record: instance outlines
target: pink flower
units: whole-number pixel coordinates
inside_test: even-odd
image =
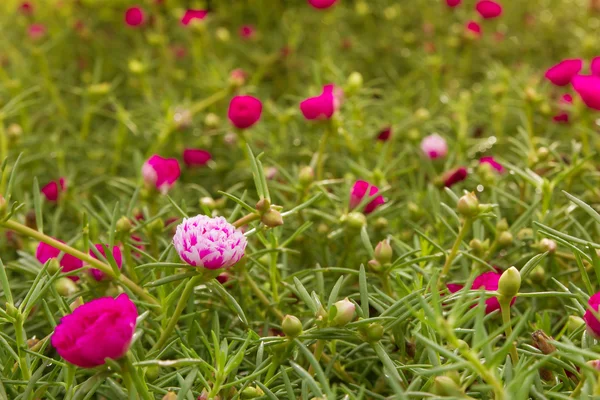
[[[245,129],[250,127],[256,123],[260,119],[262,111],[262,104],[260,100],[252,96],[237,96],[233,97],[229,105],[228,114],[229,119],[234,126],[240,129]]]
[[[389,140],[390,137],[392,132],[392,128],[388,126],[382,130],[381,130],[377,136],[377,140],[386,142],[385,141]]]
[[[142,174],[146,184],[155,186],[161,193],[166,194],[172,187],[180,176],[180,168],[179,163],[176,159],[172,158],[167,159],[157,155],[152,155],[144,164],[142,168]]]
[[[300,109],[304,116],[307,120],[322,119],[328,119],[332,117],[335,111],[339,108],[343,94],[342,90],[340,88],[336,88],[333,84],[328,84],[323,87],[322,94],[318,96],[309,98],[300,103]]]
[[[591,64],[591,73],[592,75],[600,77],[600,56],[593,58]]]
[[[125,13],[125,22],[128,26],[135,27],[139,26],[143,24],[145,19],[145,15],[143,9],[138,6],[134,6],[127,9]]]
[[[115,261],[119,269],[123,268],[122,267],[122,256],[120,248],[117,246],[113,246],[112,254]],[[101,281],[106,278],[105,273],[97,269],[93,268],[89,270],[93,278],[97,281]],[[93,245],[99,253],[106,258],[105,248],[108,245],[98,244]],[[89,251],[90,256],[96,259],[100,259],[96,255],[94,251],[91,248]]]
[[[582,59],[566,59],[548,69],[545,74],[545,77],[549,80],[555,85],[560,86],[565,86],[571,83],[572,78],[579,73],[582,68],[583,64]]]
[[[499,163],[495,160],[493,156],[484,156],[486,157],[481,157],[479,161],[480,164],[486,164],[490,165],[493,169],[500,173],[504,173],[504,167]]]
[[[308,3],[313,7],[317,9],[326,9],[331,7],[338,1],[336,0],[308,0]]]
[[[469,21],[466,25],[466,27],[467,33],[475,37],[476,38],[481,36],[482,31],[481,27],[477,22],[473,21]]]
[[[561,112],[553,117],[553,121],[557,123],[568,123],[569,121],[569,116],[568,112]],[[560,109],[565,108],[564,106],[567,106],[572,104],[573,100],[572,96],[569,94],[564,94],[561,98],[559,102]]]
[[[25,15],[29,16],[33,14],[34,8],[32,3],[28,1],[23,1],[18,8],[19,12]]]
[[[187,167],[202,166],[206,165],[211,159],[211,155],[208,151],[200,149],[196,149],[186,148],[183,153],[183,160]]]
[[[186,26],[192,22],[197,21],[195,20],[201,21],[207,16],[208,12],[207,10],[195,9],[187,9],[181,20],[181,23]]]
[[[210,269],[226,268],[234,265],[243,257],[247,242],[245,235],[222,217],[211,218],[204,215],[197,215],[196,217],[186,218],[177,227],[173,240],[173,244],[181,259],[190,265]]]
[[[421,150],[428,158],[432,159],[436,159],[445,157],[448,151],[448,148],[446,140],[438,134],[433,134],[424,138],[421,142]]]
[[[379,191],[378,187],[371,184],[363,180],[359,180],[355,182],[352,188],[350,195],[349,207],[351,210],[357,207],[361,202],[365,196],[369,197],[369,198],[378,193]],[[383,196],[379,195],[365,206],[364,211],[365,214],[368,214],[372,212],[379,206],[385,203]]]
[[[487,19],[496,18],[502,14],[502,6],[498,3],[493,1],[487,0],[480,0],[476,5],[476,10],[483,18]]]
[[[37,248],[36,253],[36,257],[39,262],[43,264],[49,260],[53,258],[58,258],[61,251],[58,249],[50,245],[43,242],[40,242]],[[79,259],[71,255],[67,254],[63,254],[62,258],[61,258],[59,263],[63,272],[70,272],[78,269],[83,267],[83,262]],[[79,277],[70,274],[69,278],[74,281],[79,280]]]
[[[448,6],[453,8],[459,6],[461,4],[462,0],[446,0],[447,7]]]
[[[118,359],[125,355],[130,345],[135,329],[138,313],[134,304],[126,294],[121,294],[116,299],[105,297],[93,300],[76,308],[71,314],[64,316],[56,327],[51,338],[52,346],[56,348],[59,355],[67,361],[82,368],[91,368],[105,364],[105,358]]]
[[[581,98],[588,107],[600,111],[600,77],[596,76],[577,75],[573,77],[572,82],[574,90],[578,93]]]
[[[52,181],[48,183],[41,189],[41,193],[45,196],[48,201],[54,202],[58,201],[60,193],[64,192],[66,189],[66,182],[64,177],[62,177],[57,181]]]
[[[498,288],[498,284],[501,274],[494,272],[489,271],[491,272],[486,272],[476,277],[472,285],[471,290],[484,289],[487,291],[496,291]],[[497,297],[492,297],[485,300],[485,313],[488,314],[496,310],[500,310],[500,304]],[[516,297],[512,299],[510,305],[512,306],[516,300]]]
[[[447,286],[449,292],[451,293],[455,293],[464,288],[464,285],[456,284],[452,283],[449,283],[445,286]]]
[[[29,37],[33,40],[38,40],[42,38],[46,35],[47,31],[46,27],[42,24],[38,23],[34,23],[30,25],[28,29],[28,33]]]
[[[141,237],[136,235],[131,235],[131,241],[132,246],[139,250],[144,251],[145,249],[145,245],[144,245]],[[141,253],[133,250],[132,254],[135,258],[139,258],[138,259],[142,257]]]
[[[588,308],[585,313],[583,318],[586,323],[588,332],[597,338],[600,338],[600,321],[594,314],[591,310],[598,312],[599,307],[600,303],[600,292],[599,292],[590,297],[588,304]]]
[[[236,85],[237,87],[241,86],[245,83],[248,76],[248,75],[243,69],[239,68],[232,70],[230,74],[229,81]]]
[[[449,171],[448,171],[442,175],[442,179],[444,186],[449,187],[466,179],[468,175],[468,170],[464,167],[458,167],[454,169]]]
[[[251,25],[242,25],[239,30],[239,34],[241,38],[246,40],[251,39],[255,36],[256,32],[255,26]]]

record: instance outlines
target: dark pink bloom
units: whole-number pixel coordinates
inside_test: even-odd
[[[591,64],[591,74],[596,76],[600,77],[600,56],[593,58]]]
[[[154,155],[145,162],[142,168],[142,174],[146,184],[154,186],[163,194],[170,190],[180,176],[180,168],[179,163],[176,159],[172,158],[167,159],[157,155]]]
[[[465,180],[468,175],[468,170],[464,167],[459,167],[452,170],[448,171],[442,176],[443,182],[445,187],[450,187],[459,182]]]
[[[229,105],[228,114],[229,119],[234,126],[240,129],[245,129],[250,127],[256,123],[260,119],[262,111],[262,104],[260,100],[252,96],[237,96],[233,97]]]
[[[28,29],[28,33],[29,37],[33,40],[38,40],[42,38],[46,35],[47,30],[45,26],[39,23],[35,23],[30,25]]]
[[[145,249],[145,245],[144,245],[141,237],[136,235],[131,235],[131,240],[133,247],[142,251],[146,250]],[[135,258],[141,258],[142,254],[136,251],[133,251],[132,254]]]
[[[491,272],[486,272],[476,277],[472,285],[471,290],[484,289],[487,291],[496,291],[498,288],[498,284],[501,274],[494,272],[489,271]],[[496,310],[500,310],[500,304],[497,297],[492,297],[485,300],[485,313],[488,314]],[[516,300],[516,297],[512,299],[510,305],[512,306]]]
[[[572,82],[574,90],[578,93],[581,98],[588,107],[600,111],[600,77],[594,76],[577,75],[573,77]]]
[[[170,47],[170,49],[176,59],[183,59],[187,54],[187,50],[185,46],[175,44]]]
[[[496,18],[502,14],[502,6],[498,3],[494,1],[488,0],[480,0],[476,5],[476,10],[483,18],[487,19]]]
[[[208,13],[208,11],[207,10],[195,9],[187,9],[181,20],[182,24],[187,26],[189,23],[197,20],[200,21],[204,19]]]
[[[590,297],[588,304],[588,308],[585,313],[583,318],[586,323],[588,332],[590,332],[595,338],[600,338],[600,321],[594,314],[591,310],[598,312],[600,303],[600,292],[599,292]]]
[[[445,157],[448,151],[448,148],[446,140],[438,134],[432,134],[422,139],[420,147],[422,151],[428,158],[432,159],[436,159]]]
[[[66,190],[66,183],[65,178],[61,177],[58,181],[52,181],[48,183],[41,189],[41,193],[45,196],[48,201],[54,202],[58,201],[60,194]]]
[[[336,0],[308,0],[308,3],[313,7],[317,9],[326,9],[331,7],[338,1]]]
[[[218,275],[216,279],[217,279],[217,281],[223,285],[224,285],[229,281],[231,280],[232,276],[231,274],[227,272],[223,272]]]
[[[121,269],[122,265],[122,256],[120,248],[117,246],[113,246],[112,254],[119,269]],[[106,277],[104,272],[94,268],[92,268],[89,270],[93,278],[97,281],[101,281]],[[98,252],[106,258],[106,254],[105,249],[106,245],[98,244],[94,245]],[[90,249],[89,252],[90,256],[96,259],[100,259],[96,255],[94,251]]]
[[[36,257],[39,262],[43,264],[49,260],[53,258],[59,258],[60,250],[50,245],[41,241],[37,248],[36,253]],[[78,269],[83,267],[83,262],[77,258],[71,255],[67,254],[63,254],[62,258],[61,258],[59,263],[63,272],[70,272]],[[80,280],[78,276],[73,275],[68,277],[74,281]]]
[[[307,120],[322,119],[327,119],[331,118],[336,110],[339,109],[340,104],[343,93],[341,89],[337,88],[332,84],[324,85],[322,94],[318,96],[309,98],[300,103],[300,109],[304,116]]]
[[[127,9],[125,13],[125,22],[128,26],[135,27],[139,26],[143,24],[145,19],[145,15],[143,9],[138,6],[134,6]]]
[[[255,26],[251,25],[243,25],[239,30],[239,34],[242,39],[251,39],[255,36],[256,32]]]
[[[561,112],[553,117],[553,121],[557,123],[568,123],[569,121],[569,114],[566,112]],[[565,108],[564,106],[568,106],[568,105],[572,104],[573,100],[571,95],[570,94],[566,94],[561,97],[561,99],[559,102],[559,106],[563,106],[562,107],[559,108]]]
[[[461,4],[462,0],[446,0],[446,3],[448,6],[453,8],[459,6]]]
[[[466,25],[467,34],[468,33],[477,37],[481,36],[482,31],[481,27],[477,22],[473,21],[469,21]]]
[[[493,169],[500,173],[504,173],[504,167],[499,163],[495,160],[493,156],[484,156],[486,157],[481,157],[479,161],[480,164],[486,164],[490,165]]]
[[[200,149],[196,149],[186,148],[183,153],[183,160],[187,167],[202,166],[206,165],[211,159],[211,155],[208,151]]]
[[[26,2],[21,3],[19,7],[18,8],[19,12],[25,15],[29,16],[33,14],[34,8],[32,3],[28,1],[24,1]]]
[[[571,83],[572,78],[578,74],[582,68],[583,64],[582,59],[566,59],[548,69],[545,74],[545,77],[549,80],[555,85],[560,86],[565,86]]]
[[[361,202],[365,196],[370,198],[379,192],[378,187],[371,184],[363,180],[359,180],[355,182],[352,188],[350,195],[349,207],[351,210],[357,207]],[[385,203],[383,196],[379,195],[365,206],[364,211],[365,214],[368,214],[374,211],[376,208]]]
[[[241,86],[245,83],[248,76],[248,75],[243,69],[239,68],[232,70],[230,74],[230,82],[234,83],[237,86]]]
[[[82,368],[91,368],[105,364],[105,358],[118,359],[124,356],[129,348],[135,329],[138,313],[134,304],[126,294],[121,294],[115,299],[106,297],[93,300],[76,308],[71,314],[64,316],[56,327],[51,338],[52,346],[56,348],[59,355],[67,361]]]
[[[450,283],[446,285],[450,293],[455,293],[464,288],[464,285]]]
[[[377,140],[384,141],[390,140],[388,139],[390,138],[392,131],[390,126],[387,127],[380,131],[377,137]]]

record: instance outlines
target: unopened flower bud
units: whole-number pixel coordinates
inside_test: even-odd
[[[423,108],[420,108],[416,110],[414,115],[417,120],[421,121],[425,121],[429,119],[430,117],[430,113],[427,109]]]
[[[513,235],[508,231],[503,231],[505,232],[501,232],[498,238],[498,244],[502,247],[506,247],[512,244],[513,242]]]
[[[541,251],[548,252],[552,254],[556,252],[557,247],[557,243],[554,240],[546,238],[544,238],[540,241],[539,246]]]
[[[61,268],[60,264],[57,258],[53,258],[49,260],[48,271],[50,274],[54,274],[60,270]]]
[[[347,83],[348,92],[351,93],[355,92],[361,89],[363,85],[363,76],[358,72],[352,72],[349,77]]]
[[[544,268],[540,265],[538,265],[531,271],[530,276],[532,281],[537,283],[541,283],[544,281],[545,277],[545,272]]]
[[[33,337],[34,338],[27,339],[26,343],[28,348],[30,348],[30,349],[38,344],[41,341],[37,338]]]
[[[517,234],[517,238],[522,241],[525,240],[529,240],[533,238],[533,230],[530,228],[522,228]]]
[[[64,297],[68,297],[74,295],[78,290],[77,284],[70,279],[66,277],[58,278],[54,284],[57,291],[60,295]]]
[[[138,60],[133,59],[128,62],[128,65],[129,71],[136,75],[140,75],[144,73],[146,70],[146,66],[142,62]]]
[[[159,234],[163,232],[164,228],[164,223],[162,219],[158,218],[148,224],[148,228],[149,232],[155,234]]]
[[[332,307],[330,313],[331,317],[330,318],[332,325],[337,326],[343,326],[347,324],[353,320],[355,312],[355,305],[351,301],[346,298],[346,299],[336,302]]]
[[[265,213],[270,210],[271,206],[270,200],[263,198],[256,203],[255,207],[258,212],[262,214],[263,213]]]
[[[124,216],[123,216],[117,221],[116,226],[117,233],[118,232],[124,233],[128,233],[132,230],[132,225],[131,221],[128,217]]]
[[[479,212],[479,202],[476,195],[472,192],[462,196],[459,200],[457,205],[457,209],[460,214],[465,217],[472,217],[476,216]]]
[[[575,331],[580,328],[580,327],[585,325],[585,321],[580,317],[571,315],[573,316],[568,316],[567,326],[567,330],[570,334],[571,333]]]
[[[37,226],[36,215],[35,210],[28,210],[26,214],[25,215],[25,225],[30,228],[34,230],[37,230]]]
[[[378,243],[375,248],[374,252],[375,260],[379,262],[379,263],[383,265],[388,264],[391,262],[393,255],[393,250],[390,244],[389,240],[383,240]]]
[[[73,311],[80,306],[84,304],[84,302],[82,296],[80,296],[76,298],[69,306],[71,310],[72,311]]]
[[[252,399],[260,397],[264,395],[264,393],[260,388],[256,387],[246,387],[241,393],[241,398],[244,399]]]
[[[464,392],[462,390],[458,384],[450,377],[446,376],[439,376],[434,379],[433,388],[433,392],[437,395],[447,397],[445,396],[450,396],[456,398],[461,398],[465,396]]]
[[[266,226],[272,228],[283,225],[284,222],[280,212],[272,208],[271,209],[264,213],[261,217],[261,222]]]
[[[383,269],[382,265],[376,260],[374,259],[368,261],[367,264],[373,272],[381,272]]]
[[[538,147],[536,154],[537,152],[538,159],[543,161],[547,159],[550,153],[549,149],[546,147],[540,147],[539,149]]]
[[[476,255],[480,255],[484,253],[483,243],[478,239],[474,238],[476,239],[472,239],[469,243],[469,247],[473,250],[471,251]]]
[[[89,85],[87,88],[87,93],[91,96],[100,96],[105,95],[110,92],[111,86],[111,84],[107,82],[102,82],[104,83],[98,83]]]
[[[372,323],[364,327],[358,328],[363,338],[366,342],[373,343],[378,342],[383,337],[384,331],[384,327],[380,324],[376,323]]]
[[[379,231],[380,231],[387,228],[389,224],[388,220],[384,217],[379,217],[375,220],[374,227],[375,229]]]
[[[208,128],[216,128],[220,125],[220,120],[219,116],[213,113],[209,113],[205,116],[204,121],[204,125]]]
[[[163,396],[162,400],[177,400],[177,394],[174,392],[168,392]]]
[[[283,318],[282,325],[282,330],[288,338],[292,339],[298,337],[302,333],[303,329],[301,321],[296,317],[292,315],[287,315]]]
[[[229,30],[223,27],[220,27],[216,29],[215,34],[216,38],[222,42],[228,42],[230,39],[230,35],[231,37]]]
[[[359,230],[364,226],[365,226],[367,222],[366,217],[365,215],[359,212],[351,212],[346,216],[345,221],[350,228],[354,229]]]
[[[210,197],[202,197],[201,199],[200,197],[199,203],[201,207],[205,207],[209,209],[210,210],[212,210],[216,208],[216,203],[214,199]]]
[[[498,282],[498,293],[502,296],[506,298],[511,299],[517,295],[519,291],[521,284],[521,276],[519,271],[514,267],[509,267],[501,276]]]
[[[173,114],[173,123],[176,129],[181,131],[189,128],[192,124],[193,120],[193,116],[190,110],[186,108],[182,107],[176,107]]]
[[[508,224],[505,218],[501,219],[496,225],[496,230],[499,232],[507,231],[509,228]]]
[[[542,330],[538,330],[532,333],[532,339],[534,344],[543,354],[547,355],[552,353],[556,351],[556,347],[551,343],[549,342],[553,340],[553,338],[549,336]]]
[[[301,168],[298,174],[298,176],[299,182],[302,187],[306,187],[310,185],[314,180],[314,170],[310,166],[306,166],[302,168]]]
[[[151,381],[155,380],[158,376],[160,371],[160,367],[155,365],[151,366],[150,366],[145,369],[145,378],[146,378],[150,381]]]

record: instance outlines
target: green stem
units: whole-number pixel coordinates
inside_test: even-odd
[[[237,228],[239,228],[250,223],[259,219],[260,219],[260,215],[256,213],[251,213],[233,222],[233,225]]]
[[[512,333],[511,317],[510,310],[510,306],[511,298],[507,299],[502,296],[497,296],[501,307],[501,311],[503,323],[506,327],[505,332],[507,340],[511,337]],[[510,349],[511,359],[515,365],[518,361],[518,355],[516,347],[513,341]]]
[[[283,320],[284,316],[282,312],[275,308],[261,290],[248,272],[244,268],[242,272],[243,279],[247,282],[257,298],[266,306],[268,310],[276,316],[279,320]]]
[[[326,342],[322,339],[318,339],[316,343],[313,355],[317,362],[319,362],[323,353],[325,346]],[[312,375],[314,374],[314,369],[311,365],[308,371],[309,374]]]
[[[457,254],[463,240],[466,235],[470,229],[472,225],[473,221],[471,218],[466,218],[458,234],[450,253],[447,257],[441,273],[438,279],[438,287],[444,283],[448,275],[451,266]]]
[[[133,365],[131,353],[127,353],[127,355],[121,359],[122,375],[124,379],[128,384],[127,386],[130,393],[134,388],[138,395],[139,396],[135,398],[146,400],[154,400],[154,396],[150,393],[146,384],[143,378],[140,374],[140,370]]]
[[[324,160],[324,154],[326,150],[326,145],[332,128],[328,126],[325,132],[321,138],[317,155],[316,164],[316,175],[318,181],[322,180],[323,176]]]
[[[50,245],[58,249],[64,253],[69,254],[85,262],[91,266],[100,270],[108,276],[116,280],[121,284],[129,289],[145,301],[156,306],[160,306],[159,302],[152,296],[124,275],[115,276],[115,273],[110,266],[92,257],[88,254],[80,251],[70,246],[40,232],[15,221],[9,220],[2,223],[5,228],[9,229],[28,237],[32,238]]]
[[[15,333],[15,337],[17,348],[17,352],[19,360],[19,366],[22,374],[23,380],[28,381],[31,377],[31,373],[29,367],[29,362],[26,351],[24,351],[27,346],[26,341],[27,340],[25,331],[23,326],[24,322],[23,319],[23,315],[19,312],[14,323]]]

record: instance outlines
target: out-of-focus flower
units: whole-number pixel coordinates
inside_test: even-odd
[[[495,272],[489,271],[491,272],[486,272],[476,277],[472,285],[471,290],[484,289],[487,291],[495,291],[498,289],[498,285],[501,275],[501,274]],[[488,314],[496,310],[500,310],[500,304],[497,297],[492,297],[485,300],[485,313]],[[511,301],[510,305],[513,305],[516,300],[516,297],[513,297]]]
[[[58,258],[61,252],[60,250],[50,245],[43,242],[40,242],[37,248],[36,253],[36,257],[39,262],[43,264],[49,260],[53,258]],[[83,267],[83,262],[79,259],[71,255],[67,254],[63,254],[59,264],[60,264],[62,272],[71,272]],[[76,281],[80,279],[75,275],[70,275],[68,276],[71,280]]]
[[[428,158],[432,159],[436,159],[445,157],[448,151],[448,148],[446,140],[438,134],[433,134],[425,137],[421,142],[421,150]]]
[[[142,174],[146,184],[154,186],[163,194],[170,190],[180,176],[180,169],[179,162],[173,158],[167,159],[157,155],[152,155],[144,164],[142,168]]]
[[[600,338],[600,321],[593,312],[598,312],[600,304],[600,292],[599,292],[590,297],[588,304],[588,308],[584,314],[583,318],[587,326],[587,330],[596,338]]]
[[[64,177],[62,177],[57,181],[52,181],[48,183],[41,189],[41,193],[45,196],[47,200],[53,202],[57,202],[59,198],[61,193],[63,193],[66,189],[66,181]]]
[[[135,27],[139,26],[143,24],[145,20],[145,14],[142,8],[138,6],[132,6],[126,10],[124,18],[127,25],[131,27]]]
[[[563,111],[553,117],[553,121],[557,123],[568,123],[569,121],[569,113],[565,111]],[[564,94],[561,98],[559,102],[559,107],[561,108],[565,108],[565,106],[569,106],[573,103],[573,99],[571,95],[569,94]]]
[[[122,256],[121,251],[119,247],[115,245],[112,250],[112,255],[119,269],[123,268],[122,267]],[[89,271],[93,278],[97,281],[103,281],[106,277],[105,273],[98,269],[94,268],[90,268]],[[106,245],[100,244],[95,244],[94,246],[99,253],[106,258],[106,254],[105,249]],[[90,249],[89,252],[90,256],[96,259],[98,259],[94,251]]]
[[[555,85],[560,86],[565,86],[572,82],[571,81],[581,70],[584,62],[580,59],[566,59],[548,69],[545,74],[545,77],[549,80]]]
[[[46,36],[47,31],[46,26],[40,23],[34,23],[30,25],[28,29],[28,33],[29,37],[33,40],[38,40]]]
[[[19,5],[18,10],[21,14],[25,15],[30,16],[33,14],[34,10],[33,4],[32,3],[28,1],[24,1]]]
[[[300,109],[304,116],[307,120],[324,119],[328,119],[332,117],[335,111],[339,109],[343,94],[342,89],[336,87],[332,84],[328,84],[323,87],[322,93],[318,96],[312,97],[305,100],[300,103]]]
[[[479,38],[481,36],[482,32],[481,26],[476,22],[471,20],[467,23],[465,27],[466,27],[467,34],[475,38]]]
[[[485,156],[480,158],[479,163],[482,164],[486,164],[490,165],[493,169],[500,173],[504,173],[504,167],[499,163],[495,160],[493,156]]]
[[[229,105],[228,113],[228,117],[232,124],[239,129],[245,129],[250,127],[256,123],[260,119],[262,111],[262,102],[258,99],[252,96],[245,95],[243,96],[237,96],[233,97]]]
[[[210,152],[200,149],[196,149],[188,148],[183,151],[183,158],[184,162],[188,168],[193,167],[200,166],[204,166],[212,159]]]
[[[459,6],[461,4],[462,0],[446,0],[447,7],[448,6],[452,8]]]
[[[449,171],[448,171],[442,175],[442,181],[445,187],[450,187],[466,179],[468,175],[468,170],[464,167],[458,167],[454,169]]]
[[[252,25],[242,25],[239,30],[239,34],[242,39],[247,40],[254,38],[256,34],[256,28]]]
[[[380,131],[377,136],[377,140],[382,141],[386,141],[390,139],[392,131],[392,128],[389,126]]]
[[[369,197],[373,196],[379,192],[379,188],[363,180],[358,180],[360,181],[356,181],[352,188],[350,195],[349,208],[351,210],[355,209],[361,202],[365,196]],[[374,211],[376,208],[385,203],[383,196],[379,195],[366,205],[364,209],[364,213],[368,214]]]
[[[326,9],[332,7],[338,1],[336,0],[308,0],[308,2],[313,8],[320,9]]]
[[[186,26],[191,23],[195,22],[196,21],[202,21],[207,16],[208,12],[207,10],[197,9],[187,9],[181,19],[181,23]]]
[[[578,93],[580,97],[588,107],[600,111],[600,76],[577,75],[572,78],[572,82],[574,90]]]
[[[487,19],[496,18],[502,14],[502,6],[498,3],[494,1],[488,0],[480,0],[476,5],[476,10],[483,18]]]

